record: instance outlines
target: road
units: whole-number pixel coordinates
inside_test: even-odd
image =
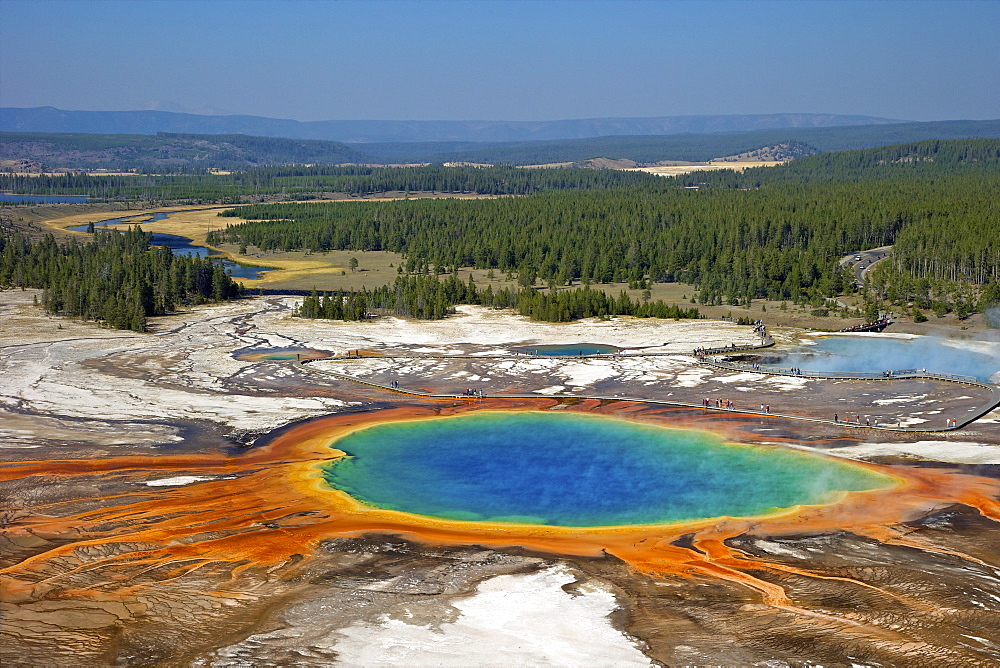
[[[841,266],[851,266],[855,280],[859,285],[863,285],[865,278],[865,274],[876,264],[888,257],[891,253],[892,249],[892,245],[888,245],[872,249],[854,252],[844,256],[840,261]]]

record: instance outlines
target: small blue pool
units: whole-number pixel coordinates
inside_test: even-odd
[[[516,349],[519,352],[528,354],[548,356],[580,356],[610,354],[617,353],[619,349],[615,346],[602,344],[580,343],[574,343],[572,344],[553,344],[529,346],[522,346]]]

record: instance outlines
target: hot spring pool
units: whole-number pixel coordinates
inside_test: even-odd
[[[618,347],[604,344],[576,343],[574,344],[550,344],[530,346],[523,346],[516,349],[520,352],[531,354],[547,356],[567,356],[590,355],[609,354],[618,352]]]
[[[312,349],[302,348],[262,348],[260,349],[246,349],[238,351],[234,354],[235,359],[243,361],[278,361],[291,360],[322,359],[331,357],[331,353]]]
[[[708,432],[665,428],[591,415],[527,412],[482,412],[454,417],[378,424],[351,433],[331,443],[349,456],[325,467],[326,482],[364,504],[383,509],[460,521],[507,522],[576,527],[657,524],[723,516],[761,516],[800,504],[822,504],[835,501],[842,492],[887,488],[895,480],[860,466],[783,448],[731,444]]]

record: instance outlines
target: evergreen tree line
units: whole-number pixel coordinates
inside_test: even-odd
[[[972,285],[966,281],[955,281],[923,277],[916,277],[901,271],[894,261],[886,261],[875,267],[867,277],[868,302],[874,304],[891,307],[901,311],[915,309],[914,314],[919,311],[930,310],[940,317],[953,312],[961,319],[975,312],[984,312],[988,307],[1000,304],[1000,282],[988,281],[980,285]]]
[[[672,177],[673,182],[688,186],[692,185],[749,189],[779,183],[840,182],[858,182],[910,178],[928,178],[967,174],[996,174],[1000,168],[1000,138],[944,141],[934,140],[860,150],[852,150],[806,156],[781,165],[751,168],[743,171],[723,170],[712,172],[698,172]]]
[[[389,192],[428,192],[497,195],[523,195],[554,189],[605,189],[627,186],[663,190],[671,187],[663,178],[641,172],[583,169],[527,169],[511,167],[448,167],[434,165],[421,167],[303,166],[259,168],[225,174],[212,173],[92,175],[83,172],[40,176],[0,175],[0,190],[33,195],[84,195],[101,200],[166,200],[199,203],[212,202],[235,203],[259,201],[263,198],[302,200],[314,199],[323,194],[371,195]]]
[[[694,319],[702,317],[696,307],[684,308],[662,302],[639,302],[631,299],[624,290],[616,299],[588,286],[544,292],[529,287],[516,290],[505,288],[494,291],[491,285],[479,290],[471,277],[467,282],[460,281],[454,273],[443,280],[434,275],[398,276],[394,283],[368,291],[313,294],[304,298],[295,312],[301,317],[346,320],[360,320],[379,314],[389,313],[420,319],[440,319],[455,311],[454,307],[459,304],[478,304],[495,308],[511,308],[537,321],[564,322],[589,317],[604,317],[616,315],[682,319]]]
[[[853,278],[836,263],[845,253],[900,242],[904,258],[911,251],[962,267],[972,281],[997,274],[997,214],[993,196],[1000,191],[1000,175],[978,174],[925,179],[919,178],[857,183],[781,183],[753,190],[711,189],[702,191],[674,190],[659,194],[631,189],[578,192],[559,191],[518,198],[491,200],[429,200],[368,203],[317,203],[254,205],[230,212],[251,220],[210,235],[210,244],[230,242],[255,246],[263,250],[387,250],[405,255],[404,270],[418,273],[436,268],[472,267],[517,273],[523,286],[539,280],[565,286],[576,282],[684,282],[698,285],[702,303],[742,303],[755,297],[781,300],[832,296],[853,289]],[[916,246],[922,228],[938,230],[949,242]]]
[[[420,192],[471,193],[493,195],[525,195],[546,190],[563,189],[585,190],[644,185],[659,190],[667,188],[662,179],[646,173],[615,170],[571,169],[528,169],[505,166],[487,167],[446,167],[441,164],[420,167],[328,166],[305,167],[295,166],[263,169],[234,176],[296,192],[308,191],[345,193],[355,195],[367,195],[388,192]]]
[[[48,312],[101,322],[111,328],[146,331],[146,317],[170,312],[179,304],[196,304],[228,300],[240,295],[241,289],[226,273],[221,264],[206,258],[175,256],[167,247],[150,247],[151,235],[136,227],[124,232],[97,232],[89,243],[79,243],[74,240],[59,245],[51,234],[34,243],[19,233],[0,236],[0,287],[31,287],[44,289],[42,303]]]

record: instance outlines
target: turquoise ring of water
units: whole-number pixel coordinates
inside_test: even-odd
[[[835,502],[846,492],[887,488],[895,484],[895,479],[854,463],[777,446],[735,444],[707,431],[671,428],[601,416],[572,413],[482,411],[453,417],[381,423],[347,434],[331,445],[347,455],[326,466],[323,475],[330,486],[371,507],[451,520],[578,527],[601,527],[676,523],[716,517],[750,517],[771,515],[801,505],[820,505]]]

